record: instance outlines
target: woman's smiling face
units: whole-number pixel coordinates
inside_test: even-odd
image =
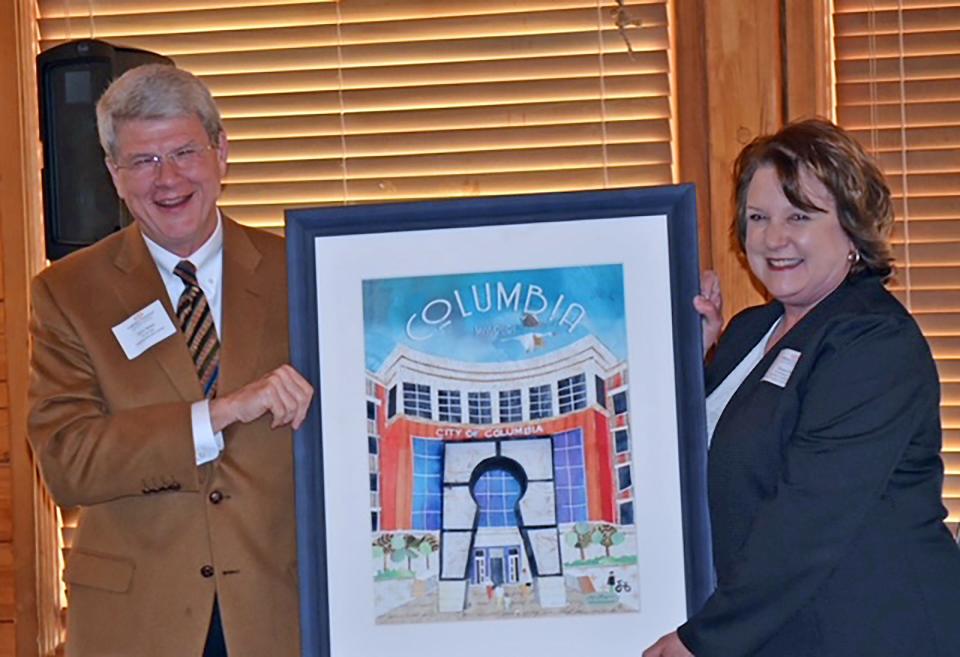
[[[839,223],[835,199],[823,183],[806,169],[801,169],[799,177],[804,197],[823,211],[810,211],[795,207],[785,195],[775,166],[769,164],[758,167],[747,189],[745,252],[750,268],[772,296],[784,304],[788,320],[796,321],[843,282],[849,272],[851,263],[848,257],[855,247]]]

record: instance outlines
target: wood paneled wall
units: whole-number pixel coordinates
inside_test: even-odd
[[[735,159],[742,147],[757,136],[777,130],[788,119],[830,113],[829,88],[830,47],[827,27],[829,0],[674,0],[677,70],[678,153],[680,180],[697,183],[700,221],[701,266],[718,271],[723,292],[726,319],[745,307],[764,301],[737,252],[731,232],[733,211],[731,170]],[[787,57],[788,52],[802,52],[804,57]]]
[[[720,277],[727,318],[743,307],[760,302],[762,298],[757,289],[746,283],[748,275],[731,239],[732,199],[731,166],[739,150],[755,136],[776,128],[782,119],[782,76],[779,53],[780,3],[767,0],[676,0],[678,103],[678,126],[680,179],[698,184],[702,267],[716,270]]]
[[[42,263],[42,229],[40,205],[39,148],[34,58],[36,50],[35,4],[28,0],[10,0],[0,3],[0,189],[0,656],[34,657],[50,655],[58,643],[60,627],[55,509],[41,486],[26,441],[26,395],[29,369],[27,320],[29,279]]]

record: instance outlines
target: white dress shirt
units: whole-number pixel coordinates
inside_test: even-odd
[[[186,257],[182,257],[165,249],[145,235],[144,240],[155,262],[173,308],[176,309],[185,284],[173,271],[180,260],[188,260],[196,267],[198,283],[206,298],[217,334],[221,336],[223,238],[222,219],[218,211],[217,227],[210,238],[193,253]],[[197,466],[216,459],[224,447],[222,432],[213,432],[208,399],[193,403],[191,407],[192,426]]]

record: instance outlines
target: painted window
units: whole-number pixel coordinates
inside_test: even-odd
[[[438,419],[443,422],[462,423],[462,415],[460,391],[456,390],[438,390]]]
[[[559,413],[562,414],[585,408],[587,403],[587,397],[586,380],[584,374],[580,374],[575,376],[562,379],[558,381],[558,393]]]
[[[413,528],[421,530],[436,530],[441,528],[443,441],[420,438],[413,438],[414,462],[413,503]]]
[[[374,434],[378,432],[377,421],[377,416],[378,412],[377,405],[371,401],[367,401],[366,404],[367,426],[367,431]]]
[[[629,488],[632,484],[631,466],[628,464],[617,466],[618,490],[623,491]]]
[[[623,413],[627,412],[627,397],[626,392],[619,392],[613,396],[614,411],[617,416]]]
[[[507,580],[511,583],[518,582],[520,577],[521,560],[519,547],[508,547],[506,551],[508,567],[508,573]]]
[[[388,418],[392,418],[396,415],[397,409],[397,386],[392,386],[388,392]]]
[[[521,494],[520,483],[512,473],[503,469],[492,469],[487,471],[479,477],[474,486],[473,493],[479,509],[479,527],[509,527],[517,525],[516,506]]]
[[[596,375],[595,379],[596,403],[606,409],[606,388],[604,379]]]
[[[559,523],[566,523],[586,521],[588,517],[586,479],[585,474],[582,430],[576,429],[553,435],[554,469],[556,496],[557,518]]]
[[[514,422],[520,422],[523,420],[522,397],[521,390],[517,389],[515,390],[499,391],[499,410],[501,423]]]
[[[469,422],[472,424],[488,424],[492,423],[492,404],[490,392],[468,392],[468,402]]]
[[[486,569],[486,550],[482,549],[475,549],[473,556],[473,566],[472,570],[473,578],[472,580],[474,584],[484,584],[487,576]]]
[[[428,419],[432,419],[432,413],[430,397],[430,386],[422,384],[408,383],[403,383],[403,390],[404,412],[410,416],[420,417]]]
[[[627,452],[629,449],[629,432],[625,429],[619,429],[614,431],[615,448],[616,454],[621,454]]]
[[[632,499],[619,504],[620,518],[620,525],[630,525],[634,524],[634,508]]]
[[[378,530],[379,516],[379,512],[381,505],[380,494],[379,459],[378,455],[379,449],[379,441],[377,437],[370,435],[368,438],[369,463],[370,469],[369,479],[370,497],[370,503],[373,514],[372,518],[374,532]]]
[[[530,420],[552,417],[552,397],[550,384],[546,385],[534,386],[529,389],[530,397]]]

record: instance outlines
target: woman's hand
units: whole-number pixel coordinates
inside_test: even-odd
[[[715,271],[708,270],[701,273],[701,294],[694,297],[693,304],[698,313],[703,317],[703,341],[704,355],[716,343],[723,325],[722,308],[722,298],[719,279]]]
[[[643,652],[642,657],[694,657],[694,655],[688,650],[680,640],[676,631],[674,631],[662,637],[654,644],[648,648]]]

